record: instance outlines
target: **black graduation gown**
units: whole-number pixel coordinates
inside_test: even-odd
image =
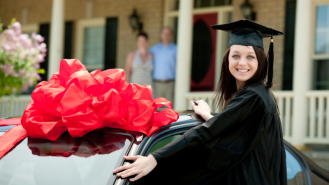
[[[239,184],[262,185],[287,185],[286,166],[286,159],[281,124],[272,93],[262,85],[257,85],[239,91],[227,106],[225,110],[202,124],[193,128],[177,139],[160,149],[152,153],[159,165],[148,175],[141,180],[141,184]]]

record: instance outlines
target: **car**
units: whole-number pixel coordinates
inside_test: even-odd
[[[93,131],[80,138],[72,138],[68,132],[63,133],[56,141],[28,137],[23,140],[0,160],[0,185],[14,184],[35,185],[79,184],[98,185],[127,185],[135,184],[127,179],[118,178],[112,171],[116,168],[129,163],[132,161],[124,161],[123,155],[133,156],[138,155],[146,156],[153,151],[164,146],[195,126],[203,123],[202,119],[198,118],[195,114],[184,114],[175,122],[158,130],[149,137],[141,133],[116,129],[106,128]],[[287,176],[288,184],[298,185],[323,184],[329,184],[329,172],[321,168],[286,141],[284,144],[286,152]],[[14,126],[0,127],[0,135],[1,135]]]

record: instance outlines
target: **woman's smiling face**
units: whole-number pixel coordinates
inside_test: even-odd
[[[229,70],[231,74],[235,77],[237,86],[239,87],[238,89],[242,88],[247,80],[248,80],[253,77],[253,76],[256,72],[258,68],[258,62],[255,51],[254,50],[252,46],[233,45],[230,47],[229,60]]]

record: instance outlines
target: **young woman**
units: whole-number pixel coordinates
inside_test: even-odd
[[[132,164],[113,170],[117,175],[123,178],[137,175],[129,180],[134,182],[144,176],[141,184],[155,183],[172,184],[250,184],[254,185],[277,184],[287,184],[284,142],[282,135],[282,129],[275,99],[270,89],[272,85],[273,71],[273,43],[271,43],[268,60],[263,49],[262,37],[282,34],[282,33],[247,20],[241,20],[229,24],[212,26],[212,28],[232,32],[228,50],[224,54],[220,79],[216,97],[218,105],[223,105],[223,112],[213,117],[210,113],[210,107],[202,100],[197,101],[198,106],[191,102],[195,112],[207,121],[203,124],[193,128],[177,139],[146,157],[140,156],[125,157],[126,160],[136,160]],[[268,73],[268,81],[264,82]],[[153,177],[158,178],[155,182]],[[155,172],[159,171],[160,175]]]
[[[152,85],[152,81],[153,61],[153,56],[147,50],[148,40],[148,36],[145,32],[140,32],[137,36],[137,47],[138,49],[132,52],[127,56],[125,73],[126,71],[126,81],[130,83],[135,83],[141,85]]]

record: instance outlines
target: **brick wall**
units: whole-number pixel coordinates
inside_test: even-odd
[[[285,0],[249,0],[249,3],[253,5],[253,11],[256,12],[256,22],[271,28],[284,32],[285,18]],[[274,85],[273,90],[281,90],[282,88],[283,65],[284,49],[284,35],[282,36],[278,36],[274,37],[274,75],[273,79]],[[232,0],[233,10],[233,21],[239,20],[243,18],[240,7],[244,2],[246,0]],[[270,41],[270,39],[264,39],[264,48],[266,53],[267,53]]]
[[[109,17],[118,17],[117,52],[117,67],[124,68],[126,57],[129,52],[136,49],[136,33],[134,33],[130,27],[129,20],[129,15],[132,14],[133,9],[136,8],[141,21],[143,22],[144,31],[148,33],[149,37],[149,47],[161,41],[159,36],[163,21],[163,10],[164,0],[65,0],[65,21],[76,21],[82,19],[86,19],[86,8],[89,1],[93,2],[92,14],[92,18]],[[25,7],[29,10],[27,24],[42,23],[50,23],[51,19],[52,4],[52,0],[2,0],[0,3],[0,14],[1,22],[8,24],[13,16],[20,22],[22,18],[22,11]],[[77,35],[75,31],[73,35]]]

